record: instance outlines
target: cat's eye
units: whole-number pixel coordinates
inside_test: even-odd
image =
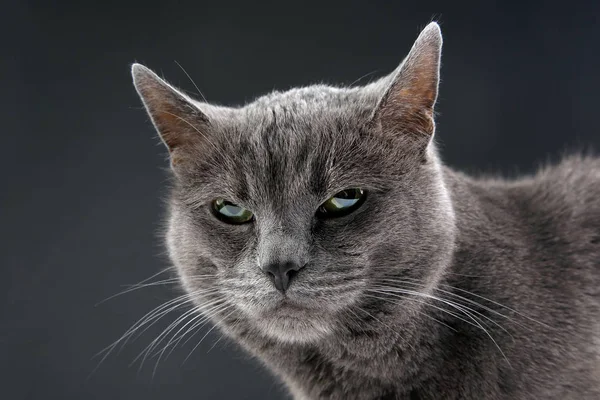
[[[221,198],[217,198],[219,199],[214,200],[211,205],[213,213],[217,218],[224,222],[232,224],[241,224],[251,222],[253,218],[253,214],[248,210],[235,204]]]
[[[348,215],[360,207],[364,202],[366,198],[366,192],[359,188],[350,188],[337,193],[322,204],[317,211],[317,215],[321,218],[333,218]]]

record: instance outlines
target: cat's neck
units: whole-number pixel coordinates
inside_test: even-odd
[[[503,270],[496,270],[492,267],[504,263],[503,257],[518,258],[525,247],[519,239],[523,237],[527,228],[518,206],[524,187],[517,182],[508,182],[501,180],[478,180],[446,167],[443,170],[445,183],[451,195],[452,205],[456,220],[456,244],[453,261],[447,272],[446,279],[454,283],[462,281],[457,277],[489,277],[494,274],[503,275]]]

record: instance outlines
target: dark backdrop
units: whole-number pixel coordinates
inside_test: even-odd
[[[445,161],[460,169],[510,174],[532,171],[540,162],[558,157],[563,150],[600,145],[597,126],[600,86],[600,2],[518,1],[461,3],[448,9],[433,5],[417,9],[413,2],[322,1],[315,5],[258,4],[252,1],[196,2],[186,5],[177,1],[146,1],[137,5],[124,1],[109,4],[68,1],[26,1],[3,5],[0,111],[2,140],[1,229],[2,303],[0,347],[2,397],[6,399],[143,399],[282,398],[284,394],[276,380],[224,340],[212,348],[220,335],[211,333],[182,366],[195,341],[177,350],[153,372],[155,358],[138,370],[139,363],[128,366],[138,353],[179,314],[174,313],[120,352],[111,356],[86,380],[99,360],[91,357],[125,332],[127,328],[149,310],[178,293],[171,286],[140,290],[95,306],[97,302],[168,266],[159,237],[167,159],[130,82],[129,67],[135,61],[144,63],[184,89],[196,90],[174,60],[188,71],[209,101],[237,105],[267,91],[322,81],[346,85],[365,75],[362,83],[393,70],[409,50],[420,29],[433,18],[440,21],[445,38],[437,136]]]

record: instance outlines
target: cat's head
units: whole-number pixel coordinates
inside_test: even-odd
[[[451,252],[454,228],[453,213],[432,142],[442,40],[438,25],[433,22],[424,29],[406,59],[392,74],[364,87],[343,88],[312,86],[268,94],[241,108],[222,107],[194,101],[139,64],[132,66],[135,85],[170,155],[174,177],[167,242],[170,254],[184,286],[204,312],[217,317],[236,312],[254,330],[266,336],[287,342],[312,342],[341,330],[356,308],[376,298],[376,288],[389,280],[409,278],[421,283],[424,288],[434,285]]]

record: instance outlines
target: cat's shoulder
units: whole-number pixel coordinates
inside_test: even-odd
[[[538,173],[533,177],[541,182],[553,181],[560,178],[558,185],[578,185],[582,183],[600,183],[600,157],[596,156],[579,154],[572,154],[562,158],[561,162],[546,165],[539,169]]]
[[[600,157],[575,153],[564,156],[557,162],[548,162],[542,165],[532,174],[522,175],[516,178],[507,178],[497,175],[482,174],[476,175],[469,175],[453,171],[449,174],[451,179],[462,183],[474,189],[499,193],[518,193],[543,196],[547,195],[566,196],[571,197],[578,195],[582,198],[589,198],[594,196],[597,201],[600,194]]]
[[[579,232],[585,227],[590,228],[596,232],[600,229],[600,157],[580,154],[572,154],[565,156],[558,162],[549,162],[542,166],[532,175],[511,181],[506,181],[504,193],[511,199],[512,206],[521,210],[522,214],[534,219],[550,221],[561,226],[566,230],[574,233]]]
[[[578,154],[572,154],[562,158],[559,163],[549,163],[540,168],[536,174],[529,178],[524,179],[520,184],[525,191],[540,201],[544,200],[558,202],[563,201],[576,208],[589,207],[596,209],[600,208],[600,157]]]
[[[460,204],[469,197],[476,198],[478,203],[485,208],[497,208],[509,213],[519,210],[524,212],[558,217],[571,216],[588,216],[600,220],[600,157],[578,153],[563,156],[559,162],[546,163],[537,169],[535,173],[510,179],[498,176],[483,175],[477,176],[471,176],[458,172],[450,171],[446,174],[450,189]]]

